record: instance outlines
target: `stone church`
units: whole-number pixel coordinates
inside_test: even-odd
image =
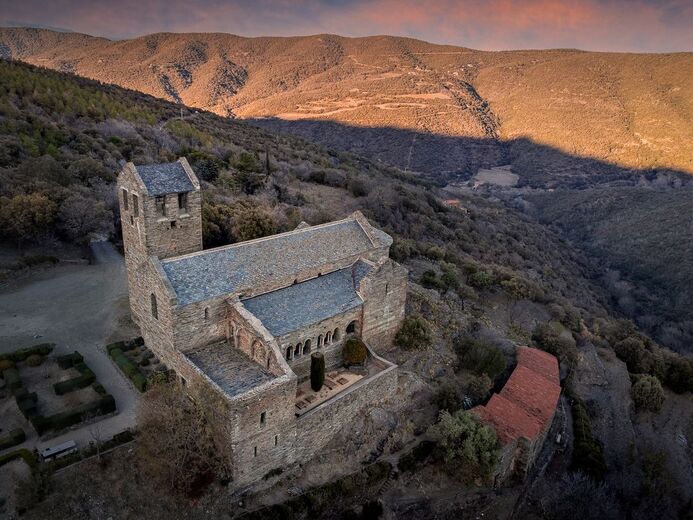
[[[131,312],[148,346],[177,376],[183,386],[202,385],[203,392],[217,392],[227,405],[233,485],[237,490],[310,458],[360,411],[394,395],[397,383],[396,366],[376,354],[374,350],[391,342],[404,317],[408,271],[388,257],[393,238],[371,225],[359,211],[339,221],[313,226],[301,223],[296,230],[203,251],[200,182],[184,157],[173,163],[145,165],[125,164],[117,179]],[[357,336],[367,345],[367,361],[360,367],[345,368],[342,356],[345,340]],[[318,393],[311,390],[309,381],[311,352],[323,352],[327,373],[324,386]]]

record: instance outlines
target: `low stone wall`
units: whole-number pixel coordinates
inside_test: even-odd
[[[333,398],[301,416],[296,421],[297,431],[295,448],[297,461],[305,461],[311,458],[335,436],[359,411],[366,410],[392,397],[397,389],[397,366],[390,363],[380,358],[376,358],[376,362],[388,364],[387,368],[371,377],[360,381]]]

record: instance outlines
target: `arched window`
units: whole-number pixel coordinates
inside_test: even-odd
[[[204,310],[204,319],[207,320],[209,319],[209,309],[207,306]]]
[[[325,337],[325,343],[326,345],[331,343],[332,339],[332,332],[327,332],[326,336]]]
[[[352,334],[356,333],[356,320],[350,322],[346,329],[346,333],[348,334]]]
[[[158,319],[158,313],[157,300],[156,296],[153,292],[151,295],[151,312],[152,316],[156,319]]]
[[[294,357],[297,357],[301,355],[301,343],[297,343],[294,350]]]
[[[303,354],[310,354],[311,350],[311,340],[309,339],[305,341],[303,348]]]
[[[292,359],[293,350],[292,346],[288,346],[286,350],[286,359],[287,361]]]
[[[333,334],[333,339],[334,341],[338,341],[340,338],[340,332],[338,328],[335,328]]]
[[[317,344],[317,348],[320,349],[323,345],[323,336],[321,333],[318,337]]]

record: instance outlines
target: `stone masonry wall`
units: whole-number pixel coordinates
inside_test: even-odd
[[[307,340],[311,340],[311,352],[322,352],[325,357],[326,370],[330,370],[342,364],[342,353],[347,327],[353,320],[360,324],[362,312],[360,306],[347,312],[330,318],[319,323],[280,337],[278,341],[282,353],[286,360],[286,352],[289,347],[294,351],[297,344],[301,342],[301,349]],[[310,354],[297,356],[292,355],[292,359],[287,361],[289,365],[300,380],[310,376]],[[325,345],[325,339],[329,331],[334,335],[334,330],[338,330],[339,340],[334,340],[330,343]],[[318,347],[318,339],[322,334],[322,346]],[[360,325],[357,325],[357,330],[360,330]]]
[[[408,276],[407,270],[395,262],[388,259],[380,265],[378,269],[362,280],[359,291],[364,299],[363,314],[363,328],[362,335],[363,339],[377,350],[379,345],[390,345],[404,318]]]
[[[329,442],[336,433],[352,420],[360,411],[369,409],[381,402],[393,397],[397,387],[397,366],[391,366],[371,378],[359,382],[334,398],[322,404],[296,419],[297,430],[296,435],[295,457],[297,461],[307,461]]]

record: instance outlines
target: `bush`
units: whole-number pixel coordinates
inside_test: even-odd
[[[112,395],[105,395],[105,396],[93,402],[84,404],[75,408],[46,417],[42,416],[35,416],[30,419],[39,436],[50,430],[61,430],[81,422],[90,416],[103,415],[115,411],[115,401]]]
[[[367,356],[367,348],[361,339],[352,337],[347,340],[344,346],[343,354],[344,358],[344,362],[346,366],[363,364],[366,360]]]
[[[640,374],[649,374],[663,377],[664,370],[664,366],[659,349],[651,344],[647,344],[639,338],[634,336],[630,336],[614,344],[614,350],[619,359],[625,362],[629,372]]]
[[[436,393],[433,400],[439,411],[445,411],[453,413],[462,408],[462,400],[456,388],[450,384],[443,384]]]
[[[456,473],[466,481],[471,481],[477,478],[488,479],[498,459],[497,437],[493,428],[483,424],[472,412],[460,411],[453,414],[444,411],[439,414],[439,420],[429,431],[450,471]]]
[[[489,376],[485,374],[473,375],[469,378],[465,387],[465,392],[474,402],[480,402],[486,399],[493,386],[493,382]]]
[[[5,380],[6,386],[9,390],[13,393],[18,390],[22,387],[21,379],[18,370],[15,368],[8,368],[3,371],[3,379]]]
[[[0,438],[0,451],[16,445],[20,444],[26,440],[26,434],[21,428],[17,428],[12,430],[8,433]]]
[[[571,464],[572,469],[581,471],[595,480],[599,481],[602,480],[606,471],[606,465],[603,457],[602,448],[593,437],[591,429],[591,423],[584,405],[580,399],[573,398],[572,411],[574,435],[574,446]]]
[[[36,354],[43,356],[49,355],[55,345],[52,343],[43,343],[5,354],[0,354],[0,360],[10,360],[16,363],[24,361],[31,355]]]
[[[424,440],[416,445],[411,451],[400,458],[397,466],[400,471],[407,471],[411,472],[417,469],[420,465],[423,462],[432,454],[437,444],[429,440]]]
[[[15,394],[15,398],[18,408],[25,418],[29,419],[37,413],[37,396],[36,392],[28,393],[27,389],[22,389]]]
[[[83,363],[83,356],[76,351],[70,354],[59,356],[57,359],[58,364],[61,369],[67,369],[72,367],[79,363]]]
[[[487,288],[493,286],[496,282],[496,278],[494,274],[490,272],[486,271],[478,271],[471,273],[468,277],[468,284],[475,288],[480,289]]]
[[[570,338],[562,336],[558,329],[562,329],[562,325],[554,323],[539,324],[535,329],[532,335],[532,339],[538,348],[556,356],[562,362],[571,367],[577,362],[577,351],[575,343],[571,336]]]
[[[321,389],[324,383],[325,375],[325,360],[323,354],[319,352],[311,354],[311,361],[310,378],[312,390],[316,392]]]
[[[38,354],[30,354],[26,359],[26,364],[31,367],[36,367],[41,365],[43,360],[42,356]]]
[[[146,377],[139,369],[123,352],[119,346],[111,346],[113,348],[108,349],[109,354],[121,371],[131,380],[133,384],[140,392],[144,392],[148,386]],[[123,345],[129,349],[133,349],[137,346],[133,344],[134,345]]]
[[[106,391],[102,384],[96,382],[92,384],[92,388],[93,388],[95,392],[101,395],[106,395]]]
[[[4,360],[0,360],[0,373],[5,372],[3,371],[10,368],[14,368],[15,365],[13,361],[9,359],[2,359]]]
[[[0,467],[10,462],[19,458],[23,459],[28,466],[33,470],[37,468],[37,461],[35,456],[32,452],[25,448],[23,448],[7,453],[0,455]]]
[[[635,381],[631,387],[631,397],[637,410],[642,410],[656,412],[660,410],[665,398],[661,384],[656,377],[647,375],[636,376]]]
[[[405,319],[400,329],[395,336],[395,344],[406,350],[423,349],[427,347],[431,344],[431,334],[429,325],[427,321],[421,317],[417,316],[410,316]]]
[[[454,347],[461,367],[480,375],[484,374],[493,380],[506,369],[506,365],[505,358],[501,350],[496,346],[480,341],[469,338],[459,337],[454,342]]]
[[[683,393],[687,391],[693,392],[693,362],[681,356],[673,354],[668,357],[666,361],[666,369],[664,379],[664,383],[676,393]]]

